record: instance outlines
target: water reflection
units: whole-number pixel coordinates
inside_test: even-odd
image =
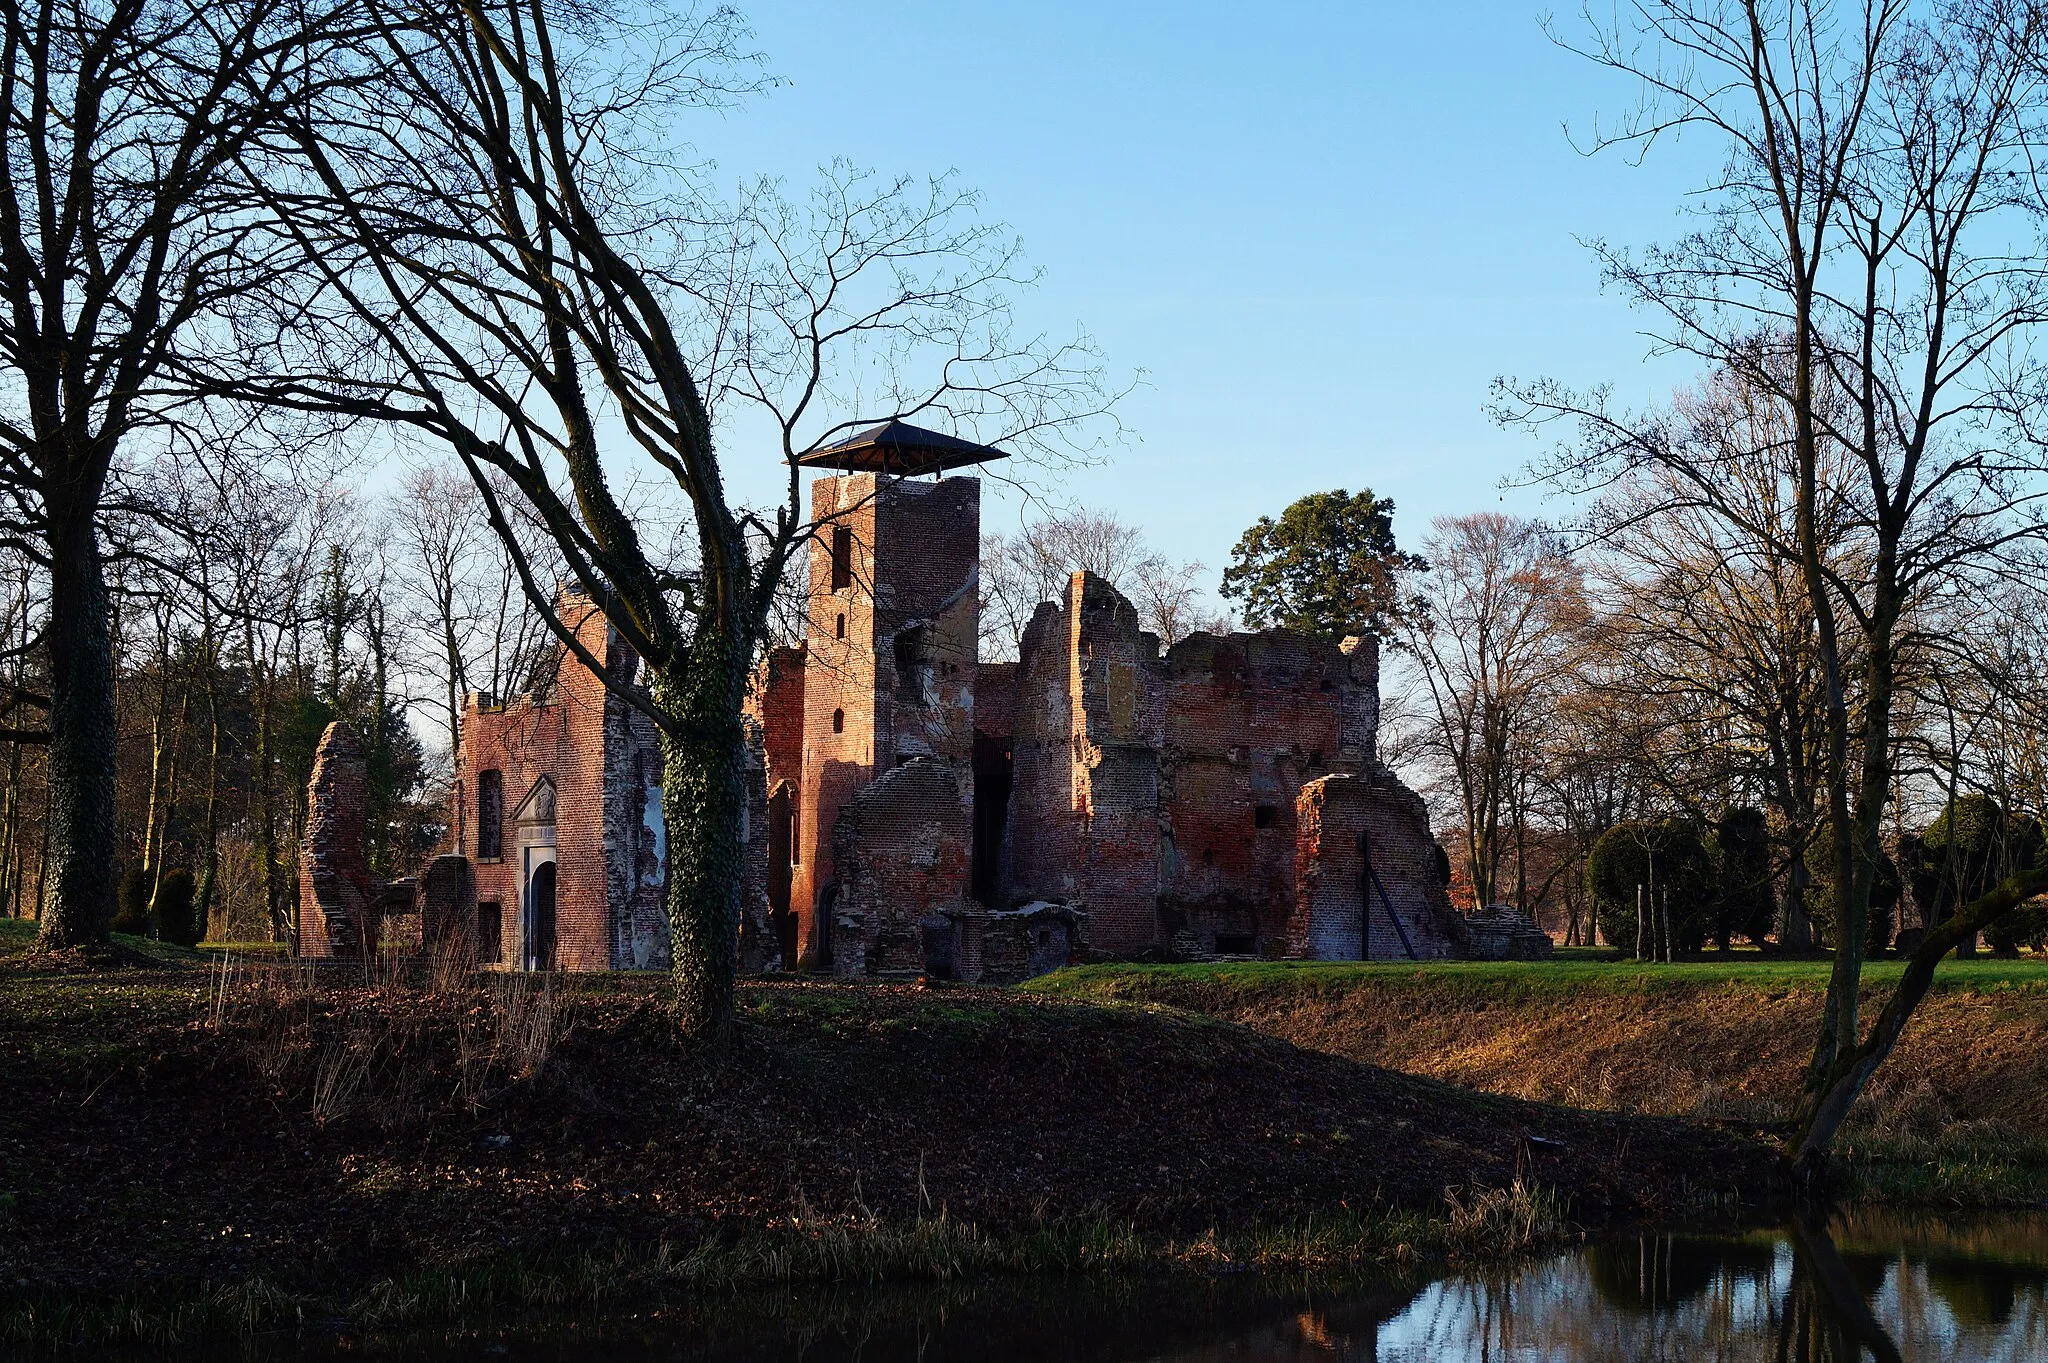
[[[1998,1362],[2048,1359],[2048,1218],[2024,1217],[1965,1225],[1865,1215],[1736,1236],[1651,1235],[1609,1244],[1512,1272],[1449,1278],[1426,1286],[1408,1308],[1377,1331],[1375,1359],[1441,1363],[1658,1363],[1662,1360],[1714,1360],[1718,1363]]]
[[[1440,1278],[1332,1285],[1245,1275],[1212,1279],[1004,1281],[878,1292],[797,1289],[710,1307],[684,1304],[634,1319],[537,1324],[480,1321],[441,1337],[272,1340],[258,1352],[301,1359],[375,1356],[438,1363],[479,1360],[507,1363],[897,1363],[1582,1363],[1852,1363],[2010,1363],[2048,1359],[2048,1215],[1968,1221],[1861,1213],[1744,1233],[1643,1235],[1507,1270]]]

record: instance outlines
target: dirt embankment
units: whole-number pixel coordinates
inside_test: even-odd
[[[1161,1237],[1387,1208],[1442,1212],[1446,1188],[1498,1189],[1527,1169],[1585,1224],[1671,1212],[1708,1198],[1758,1200],[1774,1188],[1774,1153],[1752,1140],[1692,1123],[1582,1112],[1475,1094],[1199,1018],[991,991],[764,983],[743,989],[739,1030],[722,1064],[679,1045],[660,1007],[661,980],[596,980],[537,996],[508,981],[441,991],[314,986],[286,967],[264,982],[215,989],[202,971],[59,975],[21,958],[0,969],[0,1153],[4,1153],[0,1278],[40,1289],[261,1276],[294,1288],[318,1288],[487,1259],[668,1243],[682,1250],[795,1218],[949,1216],[1001,1231],[1105,1217]]]
[[[1818,984],[1631,974],[1626,966],[1598,985],[1574,987],[1545,979],[1540,965],[1526,975],[1420,971],[1340,972],[1254,970],[1245,973],[1145,970],[1085,975],[1057,988],[1063,996],[1160,1003],[1229,1020],[1313,1050],[1501,1095],[1622,1112],[1773,1119],[1783,1115],[1797,1092],[1822,1004]],[[1985,992],[1946,990],[1928,996],[1869,1092],[1868,1110],[1915,1123],[1995,1121],[2048,1137],[2048,989],[2006,987]],[[1889,996],[1881,986],[1870,995],[1871,1014]]]

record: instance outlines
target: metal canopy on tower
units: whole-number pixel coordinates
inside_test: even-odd
[[[892,419],[796,458],[799,466],[907,477],[940,472],[1008,457],[1005,451]]]

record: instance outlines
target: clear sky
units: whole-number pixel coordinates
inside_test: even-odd
[[[1624,395],[1659,398],[1686,375],[1674,361],[1647,361],[1642,319],[1601,287],[1585,238],[1641,243],[1674,237],[1707,146],[1677,147],[1639,167],[1612,153],[1586,158],[1568,138],[1631,106],[1635,89],[1549,42],[1531,0],[1450,5],[1351,3],[939,3],[928,0],[763,0],[745,8],[780,88],[703,127],[697,143],[727,174],[784,173],[800,185],[808,169],[837,154],[886,172],[958,171],[1019,234],[1045,282],[1023,305],[1024,321],[1060,335],[1084,325],[1117,373],[1145,372],[1121,413],[1134,438],[1108,464],[1065,480],[1067,495],[1143,526],[1158,547],[1219,569],[1242,528],[1310,490],[1368,486],[1395,499],[1402,543],[1418,543],[1431,516],[1498,506],[1546,511],[1536,494],[1499,488],[1537,448],[1528,435],[1496,429],[1484,415],[1489,381],[1502,374],[1614,383]],[[742,452],[727,448],[739,493],[767,497],[773,488]],[[991,528],[1014,527],[1017,509],[998,500],[986,513]]]

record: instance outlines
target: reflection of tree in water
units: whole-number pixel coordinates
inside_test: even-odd
[[[1933,1239],[1885,1229],[1810,1225],[1745,1237],[1646,1236],[1526,1265],[1441,1280],[1418,1289],[1413,1281],[1323,1283],[1282,1277],[978,1279],[928,1287],[869,1290],[807,1286],[687,1307],[612,1333],[579,1321],[562,1349],[537,1350],[544,1337],[521,1340],[508,1357],[523,1360],[599,1357],[610,1363],[1123,1363],[1687,1363],[1886,1363],[2037,1363],[2048,1358],[2048,1252],[2036,1266],[2002,1262],[2048,1246],[1943,1224]],[[473,1356],[429,1350],[406,1355],[434,1359]]]
[[[2029,1290],[2037,1298],[2048,1284],[2048,1273],[2036,1267],[1951,1258],[1930,1258],[1924,1265],[1928,1288],[1941,1300],[1958,1323],[1970,1327],[2002,1327],[2013,1319],[2016,1301]]]
[[[1604,1303],[1618,1310],[1637,1312],[1670,1311],[1703,1295],[1726,1276],[1739,1281],[1768,1279],[1776,1257],[1771,1244],[1659,1234],[1603,1244],[1588,1249],[1586,1257],[1592,1288]]]
[[[1473,1276],[1432,1285],[1382,1333],[1379,1363],[1663,1363],[1667,1360],[1713,1359],[1718,1363],[2012,1363],[2048,1359],[2048,1268],[2006,1264],[1982,1256],[1995,1252],[1996,1236],[1958,1252],[1930,1253],[1926,1244],[1857,1237],[1846,1252],[1816,1223],[1775,1235],[1728,1238],[1650,1236],[1609,1244],[1513,1272]]]

